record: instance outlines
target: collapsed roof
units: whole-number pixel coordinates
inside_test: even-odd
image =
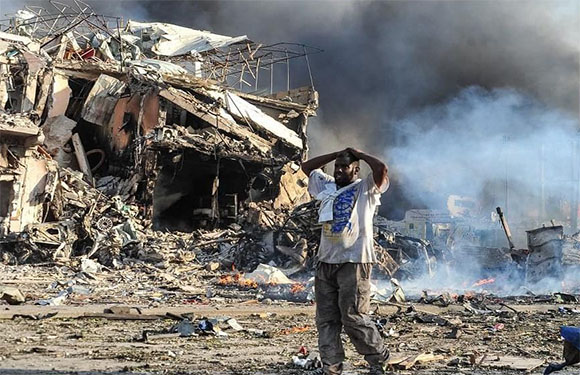
[[[55,2],[51,10],[33,7],[17,12],[4,26],[0,34],[0,73],[6,78],[0,82],[0,133],[13,136],[0,139],[0,186],[3,198],[0,203],[0,239],[34,230],[36,234],[43,232],[38,225],[46,224],[45,243],[56,246],[68,236],[78,242],[88,234],[94,241],[97,231],[84,224],[85,231],[71,236],[70,220],[82,222],[105,204],[89,203],[100,196],[119,197],[123,204],[135,206],[142,227],[190,231],[196,228],[225,225],[240,222],[240,213],[248,211],[248,205],[258,203],[290,208],[306,195],[297,163],[307,156],[307,119],[315,114],[319,100],[312,84],[307,54],[318,51],[306,46],[285,44],[265,45],[252,42],[246,36],[230,37],[168,24],[129,21],[125,26],[121,19],[96,15],[88,5],[77,0],[75,10]],[[291,89],[289,61],[301,56],[307,69],[306,86]],[[76,191],[65,180],[71,176],[84,180],[86,192]],[[83,214],[72,211],[63,215],[63,207],[77,207]],[[288,181],[289,186],[281,187],[280,181]]]

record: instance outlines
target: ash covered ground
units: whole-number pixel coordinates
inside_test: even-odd
[[[64,304],[59,306],[36,306],[29,302],[22,305],[4,305],[0,311],[2,374],[115,374],[119,373],[142,374],[297,374],[308,373],[292,359],[316,352],[316,331],[314,325],[314,307],[311,301],[291,302],[286,299],[263,297],[277,285],[253,287],[219,283],[229,272],[204,270],[204,266],[159,268],[128,265],[118,270],[94,273],[88,278],[74,266],[51,265],[33,266],[3,266],[2,285],[17,285],[28,301],[43,301],[58,296],[61,290],[74,287]],[[541,373],[547,362],[561,362],[562,340],[558,332],[561,325],[576,325],[580,323],[580,306],[567,295],[497,297],[484,288],[475,288],[472,292],[459,295],[429,295],[421,303],[416,299],[406,303],[377,301],[373,306],[373,317],[381,327],[391,354],[391,368],[398,373],[475,373],[480,374]],[[347,374],[366,374],[366,364],[344,337],[347,350]],[[186,285],[190,291],[180,290],[179,285]]]

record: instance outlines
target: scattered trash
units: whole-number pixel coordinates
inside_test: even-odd
[[[259,264],[257,268],[252,272],[245,275],[246,279],[254,281],[259,284],[295,284],[295,282],[291,280],[278,269],[272,266],[264,264]]]
[[[564,293],[554,293],[554,302],[557,303],[577,303],[578,301],[577,297],[576,296]]]
[[[179,322],[175,328],[175,330],[179,333],[181,337],[189,337],[195,334],[195,332],[198,327],[195,326],[192,321],[191,321],[187,319],[183,319],[183,320]]]
[[[70,294],[68,290],[63,290],[55,297],[48,299],[42,299],[35,302],[36,305],[49,306],[59,306],[63,304],[68,298]]]
[[[393,292],[391,297],[390,300],[391,302],[404,303],[405,301],[405,295],[403,290],[398,280],[392,277],[390,281],[393,288]]]
[[[67,288],[67,292],[70,294],[86,295],[90,295],[91,294],[91,290],[89,288],[79,285],[73,285]]]
[[[492,331],[495,332],[499,331],[503,329],[504,329],[505,325],[502,323],[498,323],[496,324],[492,327]]]
[[[219,269],[220,267],[220,263],[218,262],[211,262],[206,265],[206,270],[211,271],[215,271]]]
[[[310,326],[306,326],[302,327],[295,327],[287,329],[283,329],[281,332],[282,335],[287,335],[292,334],[305,332],[309,330],[310,330]]]
[[[412,368],[417,364],[422,364],[435,361],[440,361],[445,359],[445,356],[441,355],[437,355],[430,353],[423,353],[418,355],[408,356],[402,356],[398,357],[392,356],[387,360],[387,364],[401,370],[407,370]]]
[[[292,357],[292,362],[294,366],[299,367],[306,370],[311,370],[319,368],[322,368],[322,364],[319,353],[317,352],[304,353],[304,351],[298,353],[300,354]]]
[[[462,331],[457,327],[453,327],[451,331],[447,334],[446,333],[445,338],[454,339],[459,339],[462,335]]]
[[[83,258],[81,261],[81,271],[87,274],[94,275],[102,271],[102,266],[96,262],[92,260],[87,258]]]
[[[233,319],[228,319],[226,322],[230,327],[236,331],[241,331],[245,329],[236,321],[236,320],[232,318]]]
[[[207,319],[203,319],[199,321],[197,327],[201,332],[206,333],[215,333],[214,328],[214,324],[210,321]]]

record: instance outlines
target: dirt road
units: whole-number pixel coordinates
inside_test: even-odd
[[[25,304],[13,307],[0,300],[0,374],[92,374],[99,375],[128,374],[305,374],[306,370],[293,364],[292,356],[316,351],[316,336],[313,304],[259,298],[264,291],[217,285],[218,276],[197,270],[195,280],[180,274],[180,283],[160,271],[150,272],[124,270],[106,272],[84,281],[73,270],[36,267],[32,268],[4,268],[0,285],[20,287],[27,300]],[[541,303],[529,303],[529,298],[498,298],[482,294],[466,302],[455,301],[446,307],[415,303],[397,307],[390,305],[374,305],[373,319],[382,325],[391,356],[392,368],[398,373],[440,374],[463,373],[476,374],[541,373],[547,362],[560,362],[563,343],[558,335],[560,325],[580,326],[580,315],[577,304],[558,304],[548,299]],[[347,374],[364,374],[368,369],[361,356],[357,355],[345,336]],[[33,303],[56,296],[69,285],[80,285],[87,289],[73,289],[61,306],[38,306]],[[139,307],[125,312],[135,314],[120,320],[105,319],[101,314],[109,307]],[[178,334],[181,317],[188,317],[194,329],[188,338]],[[227,322],[228,318],[234,318],[239,326]]]

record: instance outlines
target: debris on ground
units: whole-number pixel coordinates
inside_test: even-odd
[[[11,287],[0,287],[0,299],[5,300],[8,304],[12,305],[16,305],[23,304],[26,300],[24,296],[19,289]]]

